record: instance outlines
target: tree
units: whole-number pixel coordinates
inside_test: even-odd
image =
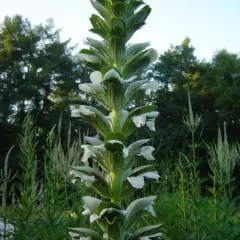
[[[54,29],[53,21],[49,20],[45,25],[32,26],[29,20],[17,15],[13,17],[6,17],[0,28],[0,120],[1,136],[0,138],[3,155],[12,144],[14,144],[24,118],[27,114],[31,114],[34,118],[38,127],[39,140],[45,140],[46,134],[58,121],[62,112],[62,119],[63,129],[66,129],[70,120],[69,116],[70,110],[70,103],[75,100],[78,95],[77,90],[77,86],[81,79],[84,79],[85,73],[78,56],[73,54],[75,47],[69,47],[69,41],[64,42],[60,40],[60,31]]]

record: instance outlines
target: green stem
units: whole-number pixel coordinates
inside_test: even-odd
[[[121,198],[122,182],[122,173],[120,172],[118,173],[111,173],[112,185],[112,197],[111,202],[115,203],[116,204],[121,207]]]
[[[120,132],[121,130],[121,126],[122,110],[120,109],[114,109],[112,110],[113,118],[113,132]]]

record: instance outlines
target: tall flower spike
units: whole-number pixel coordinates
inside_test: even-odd
[[[90,83],[80,83],[79,89],[87,95],[93,98],[108,111],[103,113],[94,107],[83,105],[72,110],[72,117],[79,117],[91,124],[101,136],[100,138],[92,137],[85,137],[87,144],[82,145],[83,150],[82,161],[84,165],[89,162],[88,166],[72,166],[73,182],[77,184],[79,179],[92,189],[99,197],[83,196],[84,208],[83,215],[88,216],[92,224],[97,224],[103,232],[99,233],[94,230],[85,228],[70,228],[70,234],[73,239],[120,240],[140,240],[160,239],[162,235],[158,232],[161,224],[144,227],[140,229],[136,229],[142,214],[147,213],[155,217],[153,206],[157,196],[146,197],[134,200],[136,191],[142,189],[148,180],[158,181],[160,177],[151,164],[133,168],[138,158],[144,158],[150,161],[155,159],[153,155],[154,147],[147,145],[150,139],[140,139],[133,143],[128,144],[130,136],[136,128],[146,127],[155,132],[155,120],[159,113],[156,111],[156,107],[148,105],[132,109],[129,113],[126,109],[135,101],[137,95],[157,89],[158,83],[151,80],[142,80],[138,79],[139,74],[152,62],[158,58],[157,51],[151,48],[149,43],[129,44],[130,40],[137,30],[143,26],[152,9],[141,0],[89,0],[99,15],[93,14],[90,19],[92,26],[91,31],[101,37],[102,41],[87,38],[89,49],[82,49],[78,57],[94,70],[90,75]],[[132,203],[123,209],[123,199],[131,199]]]

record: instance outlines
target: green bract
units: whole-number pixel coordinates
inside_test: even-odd
[[[153,155],[154,147],[147,145],[150,139],[144,139],[128,144],[128,137],[138,128],[147,126],[151,131],[155,131],[155,119],[159,114],[155,106],[144,106],[136,108],[129,112],[127,110],[129,105],[134,103],[137,94],[157,89],[158,85],[155,81],[138,79],[138,74],[158,57],[156,50],[149,48],[149,43],[132,44],[128,43],[134,33],[142,27],[151,11],[150,7],[140,0],[89,0],[100,15],[93,14],[90,19],[92,26],[91,31],[101,37],[103,41],[87,38],[89,49],[83,49],[80,53],[80,59],[90,65],[94,70],[89,77],[91,82],[79,84],[79,89],[86,94],[96,100],[109,112],[108,117],[94,107],[82,105],[72,110],[72,116],[81,118],[91,124],[101,136],[98,138],[89,136],[85,137],[87,144],[83,145],[84,153],[81,161],[85,163],[92,161],[99,167],[73,166],[70,173],[73,177],[73,184],[79,180],[85,183],[87,187],[91,187],[98,195],[100,199],[89,196],[84,197],[84,215],[89,215],[91,224],[97,224],[103,232],[98,233],[90,229],[82,228],[71,229],[70,233],[73,239],[103,239],[114,240],[161,239],[160,225],[150,226],[137,230],[136,226],[137,220],[141,220],[142,214],[149,213],[154,216],[153,206],[156,196],[146,197],[134,200],[130,205],[122,210],[122,200],[131,198],[136,190],[143,188],[147,180],[158,181],[159,177],[152,164],[134,168],[137,159],[142,157],[150,161],[155,159]]]

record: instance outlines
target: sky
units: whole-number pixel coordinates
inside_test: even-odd
[[[208,60],[219,50],[224,48],[231,52],[240,53],[240,0],[145,0],[145,2],[151,6],[152,12],[147,21],[146,26],[137,33],[132,40],[132,42],[146,42],[150,41],[153,47],[157,49],[160,53],[167,51],[170,45],[179,45],[183,41],[185,37],[190,37],[192,41],[192,45],[196,48],[196,54],[199,59],[204,59]],[[88,32],[91,26],[88,18],[95,12],[91,5],[89,0],[29,0],[0,0],[0,21],[1,23],[6,15],[11,16],[18,14],[28,18],[34,24],[45,23],[48,18],[53,18],[56,28],[62,29],[61,38],[64,40],[71,38],[71,44],[78,44],[80,49],[84,46],[83,42],[85,38],[93,35]]]

